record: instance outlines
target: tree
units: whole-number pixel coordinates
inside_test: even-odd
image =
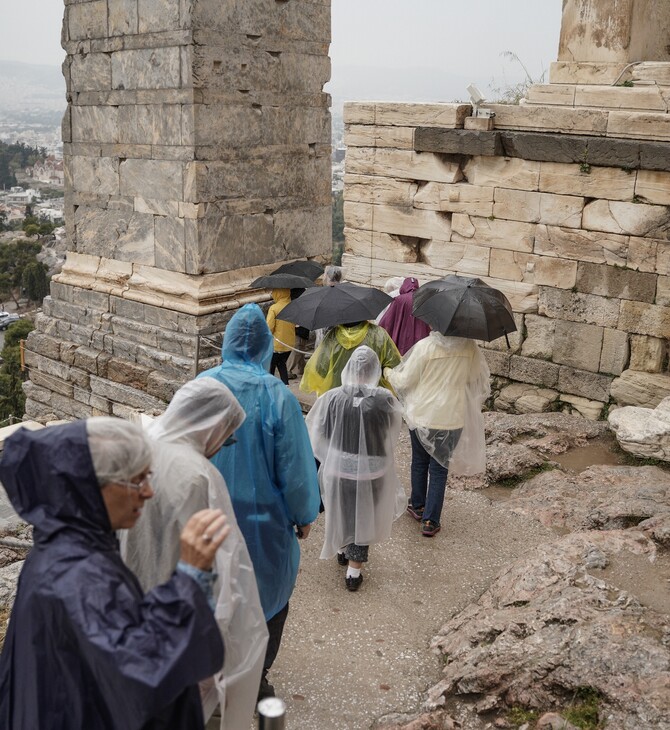
[[[33,330],[34,326],[29,320],[23,319],[9,326],[6,332],[4,344],[1,354],[4,363],[0,367],[0,420],[5,420],[11,416],[22,417],[24,413],[25,403],[25,395],[22,388],[23,378],[20,362],[20,341],[28,336],[29,332]]]
[[[18,301],[14,290],[22,286],[24,269],[29,264],[37,262],[36,257],[41,250],[41,246],[38,242],[24,241],[15,241],[0,246],[0,290],[4,287],[4,291],[11,296],[18,305]]]
[[[37,303],[41,303],[44,298],[48,293],[49,287],[47,276],[47,267],[42,263],[35,261],[35,262],[27,264],[23,270],[22,279],[22,286],[30,300]]]
[[[23,229],[25,234],[29,237],[36,236],[39,234],[40,229],[39,225],[33,223],[29,223],[31,224],[24,225]]]

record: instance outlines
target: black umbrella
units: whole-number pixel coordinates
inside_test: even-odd
[[[391,297],[377,289],[355,285],[347,282],[332,287],[328,286],[310,289],[284,308],[278,316],[278,319],[286,320],[311,330],[367,320],[376,317],[382,309],[392,301]]]
[[[311,279],[301,276],[288,273],[283,273],[279,274],[272,274],[260,277],[251,282],[250,289],[289,289],[315,287],[316,285]]]
[[[503,293],[477,278],[469,278],[453,275],[426,283],[413,293],[413,315],[427,323],[434,329],[445,335],[470,338],[485,341],[491,341],[516,330],[511,305]]]
[[[283,264],[271,273],[274,274],[292,274],[304,277],[313,281],[324,273],[324,267],[314,261],[308,260],[302,260]]]

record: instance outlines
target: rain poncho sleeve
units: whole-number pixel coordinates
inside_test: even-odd
[[[401,405],[387,389],[378,386],[381,370],[377,356],[369,347],[362,346],[354,351],[342,374],[343,385],[329,391],[318,399],[306,418],[315,456],[320,461],[319,478],[326,519],[325,539],[321,558],[330,558],[347,544],[369,545],[389,538],[393,521],[405,510],[406,498],[395,470],[394,451],[401,423]]]
[[[384,329],[369,322],[364,322],[353,326],[339,325],[329,331],[306,364],[300,388],[304,392],[316,392],[318,397],[331,389],[341,385],[341,374],[353,351],[361,345],[367,345],[378,356],[383,372],[384,368],[394,368],[401,360],[400,354],[392,339]],[[383,375],[378,385],[387,388],[391,387]]]
[[[243,534],[253,563],[261,602],[266,621],[284,608],[292,593],[298,571],[300,552],[294,526],[311,524],[318,515],[319,493],[315,462],[300,405],[295,397],[283,383],[269,374],[268,369],[272,354],[272,337],[259,306],[250,303],[241,308],[227,324],[222,350],[223,363],[198,377],[213,377],[228,386],[246,413],[246,420],[235,432],[236,443],[221,448],[212,458],[212,462],[225,478],[239,527]]]
[[[471,475],[486,471],[485,439],[482,407],[490,392],[490,372],[476,341],[470,339],[446,336],[432,331],[428,337],[420,341],[410,349],[399,366],[386,374],[403,407],[403,415],[409,428],[413,429],[427,451],[455,475]],[[456,449],[442,448],[454,442],[446,433],[461,430]]]
[[[293,323],[276,318],[291,301],[289,289],[273,289],[272,294],[274,302],[269,308],[266,321],[271,332],[274,338],[274,352],[289,352],[295,345],[296,330]]]
[[[93,467],[84,421],[39,431],[20,430],[6,442],[0,468],[0,478],[16,511],[33,526],[34,546],[24,564],[0,662],[0,727],[15,730],[121,730],[190,730],[204,726],[197,682],[217,672],[223,664],[223,646],[220,633],[202,590],[192,578],[175,572],[168,581],[144,595],[136,578],[122,562]]]
[[[239,529],[226,485],[220,473],[205,456],[218,448],[245,420],[244,411],[226,386],[210,377],[188,382],[177,392],[165,413],[147,428],[154,452],[152,483],[155,489],[155,497],[145,504],[142,517],[134,529],[121,533],[122,556],[146,589],[150,589],[171,574],[179,557],[181,531],[192,514],[203,509],[221,509],[228,518],[231,532],[217,552],[215,564],[216,580],[214,585],[215,615],[226,649],[223,671],[212,680],[201,685],[205,718],[209,718],[219,703],[221,708],[221,730],[232,730],[249,727],[252,721],[267,643],[267,629],[259,598],[253,567],[244,539]]]

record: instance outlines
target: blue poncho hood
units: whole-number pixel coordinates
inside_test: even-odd
[[[250,303],[243,306],[231,319],[226,328],[221,352],[223,361],[232,363],[238,362],[257,366],[259,371],[268,372],[273,352],[273,337],[267,325],[262,311],[257,304]]]

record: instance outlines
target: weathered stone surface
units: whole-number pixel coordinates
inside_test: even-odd
[[[597,200],[586,205],[583,214],[583,227],[589,230],[608,232],[618,234],[640,236],[647,236],[653,238],[667,240],[670,236],[670,213],[666,207],[606,200]]]
[[[652,113],[629,111],[613,111],[609,113],[607,128],[607,136],[614,136],[640,138],[666,141],[670,140],[670,119],[668,113]]]
[[[77,249],[79,253],[110,257],[114,257],[121,261],[154,265],[154,221],[153,216],[138,213],[102,210],[86,206],[78,206],[74,219],[77,235]]]
[[[556,320],[541,316],[529,314],[525,316],[524,322],[526,333],[522,346],[521,354],[526,357],[547,360],[552,360],[554,341],[554,335],[556,324]]]
[[[554,390],[542,388],[533,385],[522,383],[514,383],[503,388],[495,399],[495,408],[500,411],[518,414],[540,413],[553,410],[553,405],[560,395]]]
[[[591,400],[595,400],[603,402],[608,402],[610,393],[611,377],[565,366],[560,367],[557,389],[562,393],[566,393],[580,396]]]
[[[501,351],[497,351],[488,348],[481,350],[486,360],[492,375],[497,375],[505,377],[509,377],[509,372],[511,355],[509,353]]]
[[[388,147],[398,149],[416,149],[421,152],[414,144],[414,127],[359,125],[350,125],[345,129],[344,144],[348,147]]]
[[[510,250],[532,252],[534,242],[535,224],[484,218],[458,213],[454,213],[452,217],[452,231],[451,240],[458,242],[471,242],[477,245],[488,245],[494,248]]]
[[[556,364],[526,357],[512,355],[510,363],[509,377],[514,380],[552,388],[558,384],[560,366]]]
[[[607,111],[596,109],[562,108],[553,106],[540,106],[501,104],[486,104],[496,114],[495,123],[497,129],[513,129],[543,131],[570,133],[605,134],[607,129],[608,115]]]
[[[603,327],[616,328],[619,322],[619,300],[613,300],[597,296],[556,289],[549,287],[540,287],[538,295],[538,314],[551,318],[597,325]],[[621,329],[627,329],[622,324]]]
[[[603,332],[603,340],[599,371],[603,373],[615,375],[620,375],[628,365],[630,352],[629,343],[629,334],[620,330],[605,328]]]
[[[359,229],[344,228],[345,240],[345,251],[355,256],[363,256],[373,259],[385,260],[393,262],[410,263],[416,262],[420,243],[423,239],[415,237],[402,236]]]
[[[561,411],[572,414],[576,414],[592,421],[597,421],[603,413],[604,403],[600,401],[594,401],[577,396],[565,394],[561,394],[559,400]]]
[[[503,154],[503,150],[500,133],[492,131],[481,131],[462,129],[428,128],[419,127],[415,130],[414,147],[417,151],[432,152],[447,154],[463,154],[473,156],[499,156]]]
[[[603,328],[589,324],[582,324],[561,320],[557,320],[555,326],[555,335],[553,353],[554,362],[597,373],[599,369],[603,340]]]
[[[653,409],[630,406],[617,409],[608,415],[608,423],[615,434],[618,442],[622,449],[640,458],[653,458],[665,461],[670,461],[670,398],[665,398]]]
[[[376,103],[375,108],[375,118],[374,123],[378,125],[440,127],[463,127],[463,121],[471,112],[470,104],[448,103],[439,104],[423,103],[399,104],[393,103]]]
[[[375,175],[392,177],[414,181],[419,180],[447,183],[459,182],[463,176],[459,165],[432,153],[423,153],[410,150],[399,150],[380,148],[371,148],[355,147],[348,151],[345,166],[347,174]]]
[[[624,266],[626,262],[628,240],[626,236],[610,233],[568,229],[538,224],[536,230],[534,253],[596,263],[605,263]]]
[[[485,246],[478,246],[433,239],[420,244],[419,248],[422,260],[428,265],[438,269],[451,270],[460,274],[480,277],[489,275],[489,260],[491,249]]]
[[[493,214],[493,200],[494,188],[465,184],[442,184],[429,182],[418,190],[413,197],[412,205],[417,208],[426,209],[488,217]]]
[[[653,274],[638,272],[612,266],[580,262],[578,266],[576,285],[577,291],[602,296],[651,303],[655,301],[657,277]]]
[[[435,712],[423,713],[417,716],[393,713],[385,716],[376,721],[372,726],[373,730],[457,730],[462,726],[443,711],[437,711]]]
[[[405,180],[397,180],[393,178],[361,175],[345,175],[344,199],[348,201],[373,204],[387,204],[397,206],[412,206],[429,208],[440,210],[439,204],[434,206],[425,206],[417,204],[419,184]],[[428,183],[422,191],[436,185],[435,183]]]
[[[666,340],[649,336],[632,334],[630,337],[630,369],[636,371],[641,371],[653,373],[660,373],[668,351],[668,344]]]
[[[613,380],[611,388],[611,396],[618,404],[624,406],[629,405],[647,408],[655,408],[662,400],[670,395],[670,375],[634,371],[629,369],[623,372],[620,377]]]
[[[657,281],[656,292],[654,303],[658,305],[662,305],[666,306],[670,305],[670,277],[666,276],[659,276]]]
[[[350,227],[373,230],[396,235],[410,236],[428,239],[434,238],[444,241],[449,241],[452,233],[450,217],[435,211],[414,209],[407,209],[383,205],[375,206],[359,203],[350,203],[346,202],[344,208],[345,222]]]
[[[495,200],[493,211],[496,218],[534,223],[543,223],[549,225],[572,228],[580,228],[584,203],[583,198],[572,196],[504,189],[499,187],[495,192]]]
[[[470,184],[487,187],[500,187],[530,191],[539,190],[540,168],[540,163],[518,159],[498,157],[491,158],[487,157],[474,157],[464,166],[464,173],[467,180]],[[574,194],[574,189],[570,192]]]
[[[622,301],[618,328],[634,333],[650,335],[661,338],[670,338],[670,311],[668,307],[632,301]]]
[[[600,198],[613,201],[620,201],[631,200],[634,195],[636,176],[624,170],[592,166],[584,170],[581,165],[544,162],[540,164],[539,190],[543,192],[568,195],[577,195],[592,198]]]
[[[107,5],[106,0],[91,0],[93,1],[66,5],[66,12],[65,22],[68,40],[79,40],[95,38],[104,38],[107,34]]]
[[[429,690],[426,709],[435,709],[463,695],[485,696],[499,711],[514,705],[539,709],[551,707],[559,711],[574,703],[578,687],[590,687],[598,693],[601,713],[609,723],[626,729],[667,725],[668,648],[662,643],[664,617],[653,609],[645,608],[632,596],[600,575],[601,566],[632,560],[654,559],[653,544],[637,531],[575,534],[543,546],[529,558],[521,559],[501,573],[479,600],[446,624],[431,642],[432,650],[445,657],[442,681]],[[642,667],[639,656],[645,657]]]
[[[640,170],[637,174],[635,189],[635,195],[649,203],[664,205],[670,205],[670,172],[665,172]]]

